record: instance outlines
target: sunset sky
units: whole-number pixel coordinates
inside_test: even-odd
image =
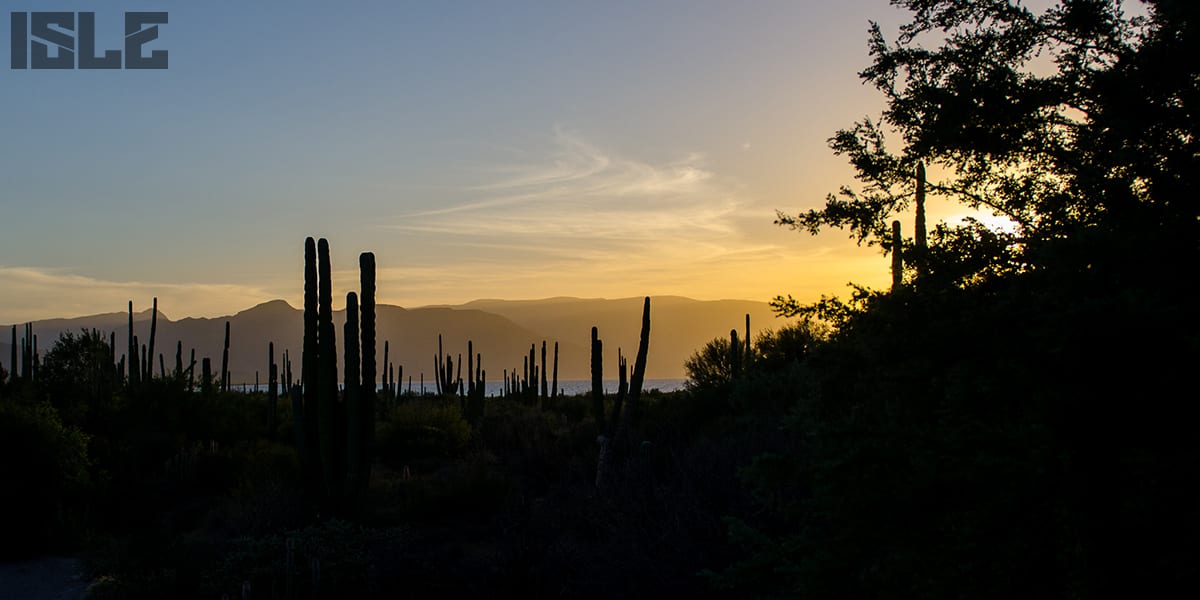
[[[883,97],[856,77],[867,64],[867,20],[877,20],[892,39],[905,15],[885,1],[403,2],[254,1],[6,1],[9,10],[95,10],[99,48],[120,48],[125,10],[166,10],[171,19],[148,49],[168,49],[171,67],[164,71],[0,71],[0,179],[0,323],[123,310],[128,299],[144,310],[155,295],[167,316],[220,316],[278,297],[300,305],[303,240],[308,235],[329,238],[342,293],[355,284],[359,251],[377,254],[380,302],[409,306],[463,302],[478,298],[615,297],[674,294],[696,298],[765,300],[785,292],[804,299],[845,291],[847,282],[886,286],[889,261],[875,249],[858,248],[841,231],[810,237],[773,225],[775,209],[793,212],[822,205],[825,194],[853,181],[851,169],[825,145],[836,129],[881,112]],[[954,208],[934,205],[933,217],[954,217]],[[0,47],[8,57],[7,17]]]

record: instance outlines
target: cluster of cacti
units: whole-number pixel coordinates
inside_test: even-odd
[[[19,378],[29,381],[37,380],[37,373],[39,365],[39,355],[37,345],[37,337],[33,332],[32,323],[25,323],[24,328],[24,335],[20,341],[20,368],[18,372],[18,346],[16,325],[12,325],[12,340],[9,377],[11,381],[15,381]]]
[[[369,316],[360,321],[360,296],[353,292],[347,293],[347,320],[344,327],[344,396],[339,401],[336,339],[332,316],[332,283],[328,241],[322,238],[316,243],[310,236],[305,244],[304,352],[302,361],[303,405],[294,394],[293,401],[297,414],[297,442],[308,490],[327,512],[341,512],[353,505],[369,480],[374,419],[375,373],[374,256],[366,252],[360,258],[363,306],[369,307]]]
[[[439,333],[438,340],[438,351],[434,358],[435,362],[435,378],[436,390],[439,395],[453,396],[457,394],[462,381],[461,373],[462,365],[461,353],[458,357],[458,372],[454,371],[455,362],[448,354],[443,356],[443,342],[442,337]]]
[[[645,297],[644,302],[638,350],[632,374],[627,383],[627,362],[618,348],[618,389],[609,420],[604,419],[601,352],[603,343],[598,337],[597,327],[592,329],[592,379],[594,410],[600,434],[597,439],[599,451],[595,484],[600,490],[606,486],[611,468],[614,447],[626,434],[638,408],[641,390],[644,379],[649,342],[650,322],[650,297]]]
[[[928,244],[927,239],[925,206],[927,185],[925,167],[923,163],[918,163],[916,173],[914,245],[909,251],[909,266],[914,266],[918,277],[924,274]],[[901,223],[897,220],[892,222],[892,231],[890,243],[892,256],[892,290],[898,290],[903,286],[905,264]]]
[[[553,378],[549,379],[551,368],[547,368],[548,342],[544,339],[541,343],[540,367],[538,363],[538,351],[536,343],[532,343],[528,354],[524,356],[521,371],[504,369],[503,376],[502,397],[521,400],[533,405],[543,407],[558,395],[558,343],[555,342],[552,368]]]
[[[472,426],[477,427],[481,425],[484,414],[486,387],[486,371],[482,369],[482,356],[478,353],[474,353],[473,342],[468,339],[468,383],[466,393],[462,400],[462,413],[464,417]]]
[[[390,346],[389,342],[385,340],[383,365],[384,369],[382,385],[384,398],[390,403],[398,399],[400,392],[397,386],[397,378],[403,380],[403,366],[399,364],[399,374],[397,374],[397,366],[392,363],[389,358]],[[410,385],[410,394],[411,392],[411,383]]]

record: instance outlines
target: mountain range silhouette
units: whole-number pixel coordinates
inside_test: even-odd
[[[459,305],[440,305],[409,308],[385,304],[377,305],[379,360],[383,361],[383,341],[390,341],[390,362],[403,366],[403,378],[397,373],[398,382],[404,384],[411,375],[415,386],[424,372],[427,384],[432,384],[433,359],[441,333],[444,351],[455,357],[466,352],[468,339],[472,341],[490,381],[500,381],[504,369],[520,371],[531,344],[536,344],[539,360],[541,341],[548,342],[548,361],[552,361],[554,342],[560,345],[559,379],[584,379],[589,377],[589,339],[591,326],[597,326],[605,347],[605,362],[614,377],[618,347],[627,355],[635,353],[643,298],[599,299],[557,297],[537,300],[478,300]],[[173,368],[177,341],[182,341],[185,368],[194,347],[198,364],[206,356],[220,363],[226,320],[231,326],[230,368],[233,385],[254,384],[256,370],[262,383],[267,381],[267,343],[274,342],[278,356],[289,350],[295,377],[299,378],[303,311],[278,298],[228,316],[208,318],[187,317],[173,320],[159,307],[155,351],[162,354],[168,370]],[[652,296],[652,322],[647,378],[684,378],[683,362],[711,338],[727,336],[732,328],[743,334],[745,314],[750,314],[754,332],[782,325],[765,302],[738,300],[701,301],[677,296]],[[48,319],[32,322],[40,353],[44,355],[61,333],[95,329],[115,333],[118,360],[127,347],[128,312],[114,312],[71,318]],[[134,333],[143,345],[149,338],[151,309],[134,313]],[[0,330],[0,361],[8,369],[11,336],[9,323]],[[335,324],[345,322],[343,309],[334,313]],[[18,337],[23,335],[23,326],[18,326]],[[155,373],[160,369],[154,357]]]

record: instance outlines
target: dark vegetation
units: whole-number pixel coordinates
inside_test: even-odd
[[[40,358],[31,339],[13,354],[0,405],[0,477],[5,557],[69,550],[83,553],[97,577],[93,597],[498,597],[1154,597],[1200,585],[1200,450],[1193,376],[1200,350],[1192,277],[1200,249],[1197,193],[1197,4],[1150,1],[1148,18],[1127,18],[1110,1],[1074,0],[1039,15],[1010,2],[907,0],[915,18],[893,46],[873,31],[873,65],[862,74],[888,97],[882,122],[864,121],[830,140],[856,166],[863,189],[831,196],[823,209],[779,217],[782,224],[813,232],[836,226],[892,255],[894,286],[806,304],[781,296],[775,306],[798,321],[751,340],[748,326],[710,342],[688,361],[689,389],[669,395],[640,389],[650,328],[647,311],[633,366],[593,364],[593,374],[618,373],[617,395],[563,396],[546,386],[547,352],[532,348],[521,374],[504,370],[504,398],[483,397],[483,356],[460,358],[436,355],[438,395],[401,394],[386,358],[375,374],[373,256],[363,254],[361,283],[337,350],[331,315],[327,245],[306,247],[304,361],[294,382],[289,361],[268,371],[284,393],[235,393],[209,367],[197,378],[195,360],[155,374],[134,341],[124,360],[98,332],[65,335]],[[925,206],[934,200],[959,202],[1009,217],[1014,226],[996,231],[976,221],[925,228]],[[1035,55],[1052,61],[1037,74],[1024,69]],[[884,133],[902,139],[898,153],[886,150]],[[912,219],[914,236],[906,239],[896,218]]]

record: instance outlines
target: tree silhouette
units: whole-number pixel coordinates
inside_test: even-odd
[[[874,62],[859,75],[883,93],[887,104],[880,120],[864,119],[830,138],[831,149],[850,160],[862,188],[845,187],[828,197],[825,207],[796,215],[778,214],[777,224],[814,233],[826,227],[846,228],[858,241],[895,251],[890,240],[890,221],[914,203],[920,165],[930,167],[929,193],[934,197],[990,212],[1012,223],[1004,230],[975,221],[939,225],[933,233],[929,255],[917,257],[910,247],[905,260],[943,283],[970,285],[981,279],[1067,263],[1087,267],[1090,248],[1112,245],[1150,261],[1194,250],[1200,206],[1194,193],[1200,158],[1196,108],[1200,61],[1179,59],[1197,55],[1198,4],[1179,0],[1147,1],[1148,16],[1128,16],[1114,0],[1067,0],[1040,13],[1010,1],[901,0],[895,3],[915,14],[894,43],[886,40],[878,25],[872,23],[869,48]],[[890,132],[900,139],[895,151],[885,143]],[[1160,251],[1152,257],[1144,253],[1147,239]],[[779,301],[793,312],[797,305]]]

